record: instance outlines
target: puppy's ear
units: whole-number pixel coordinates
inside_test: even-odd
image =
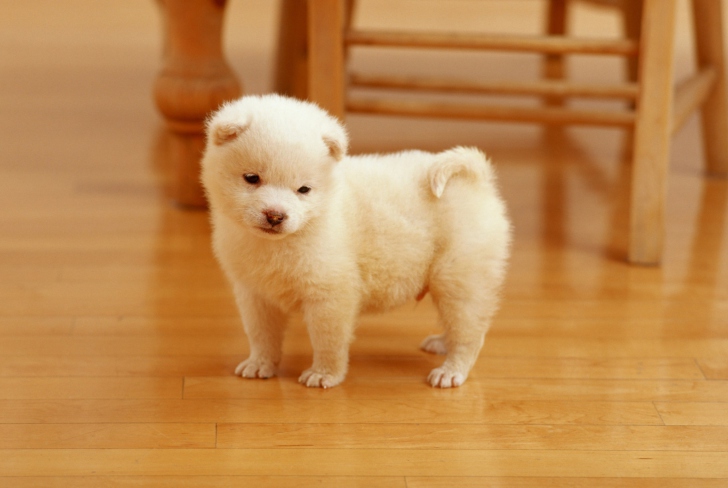
[[[217,145],[222,145],[235,139],[247,129],[249,125],[249,123],[242,124],[234,122],[226,122],[213,120],[208,127],[208,136],[213,143]]]
[[[328,148],[330,156],[334,158],[336,161],[340,161],[346,153],[346,147],[342,146],[341,142],[330,136],[326,135],[321,137]]]
[[[218,146],[223,145],[234,140],[250,126],[251,120],[250,113],[243,102],[244,98],[239,100],[225,103],[214,113],[207,119],[206,124],[208,142]]]
[[[348,138],[345,130],[338,121],[332,120],[322,136],[323,141],[329,151],[329,155],[337,161],[339,161],[346,155],[348,148]]]

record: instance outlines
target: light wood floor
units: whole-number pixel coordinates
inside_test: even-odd
[[[352,351],[350,375],[343,386],[327,391],[305,389],[295,379],[310,360],[310,347],[299,319],[292,326],[279,379],[249,382],[232,375],[248,347],[229,290],[211,254],[206,213],[177,210],[166,197],[170,171],[162,125],[152,106],[151,90],[160,52],[159,20],[153,1],[98,2],[91,0],[21,2],[1,0],[0,11],[0,487],[190,486],[472,487],[728,487],[728,181],[702,177],[698,125],[694,119],[673,144],[665,262],[662,268],[629,267],[624,261],[628,170],[624,155],[625,134],[613,130],[579,129],[556,131],[509,125],[349,117],[355,151],[478,144],[496,161],[517,234],[503,305],[469,381],[461,388],[442,392],[425,386],[424,377],[439,360],[417,350],[420,339],[434,330],[434,310],[428,301],[381,316],[363,318]],[[231,3],[228,31],[229,54],[249,93],[270,88],[276,3],[250,0]],[[378,52],[354,54],[353,62],[367,67],[378,60],[412,70],[435,67],[491,75],[531,76],[538,60],[493,56],[484,64],[471,64],[467,55],[442,56],[434,64],[416,52],[391,59]],[[413,16],[396,10],[384,15],[387,2],[362,2],[361,22],[389,22],[400,17],[473,28],[495,2],[453,1],[439,12],[430,1]],[[584,59],[570,65],[577,77],[598,79],[621,76],[620,63]],[[522,0],[500,10],[498,26],[539,27]],[[616,22],[608,11],[578,8],[585,32],[614,31]],[[690,46],[683,25],[678,44],[678,72],[691,69]]]

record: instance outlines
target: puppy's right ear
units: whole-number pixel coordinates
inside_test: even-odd
[[[335,161],[339,161],[346,155],[348,148],[348,137],[345,129],[337,120],[330,116],[322,135],[323,141],[327,148],[329,154]]]
[[[208,128],[208,136],[215,145],[222,145],[235,139],[247,129],[250,123],[227,122],[212,120]]]

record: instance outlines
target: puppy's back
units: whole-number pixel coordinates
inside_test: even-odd
[[[419,151],[407,151],[382,155],[376,154],[348,157],[341,164],[341,170],[349,188],[354,191],[354,196],[364,201],[371,200],[370,194],[377,195],[381,204],[395,204],[405,210],[410,210],[422,203],[436,204],[443,195],[451,180],[463,180],[476,193],[497,194],[494,171],[491,164],[483,153],[476,148],[457,147],[438,153]],[[426,212],[433,212],[429,207]]]

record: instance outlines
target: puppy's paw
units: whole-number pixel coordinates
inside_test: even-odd
[[[235,370],[235,374],[247,378],[269,378],[275,376],[276,372],[276,367],[273,362],[260,358],[254,358],[250,357],[239,364]]]
[[[326,389],[336,386],[342,382],[345,376],[344,374],[338,376],[327,373],[317,371],[312,368],[309,368],[302,373],[298,380],[302,384],[306,386],[315,388],[318,387]]]
[[[438,334],[436,335],[431,335],[425,338],[419,347],[424,351],[435,354],[443,355],[447,354],[447,348],[444,337],[444,334]]]
[[[458,387],[464,383],[467,377],[467,373],[463,374],[462,372],[453,369],[444,365],[444,366],[433,369],[430,373],[427,379],[428,383],[433,387],[445,388]]]

